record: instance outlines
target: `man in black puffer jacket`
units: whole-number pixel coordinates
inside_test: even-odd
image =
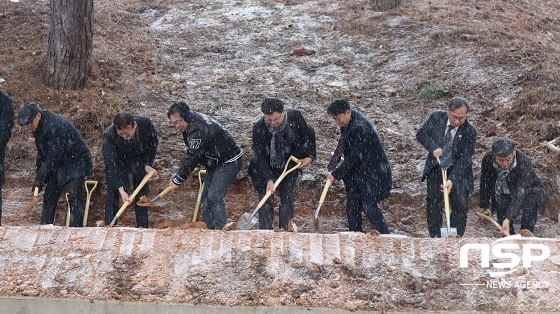
[[[92,171],[92,155],[80,133],[65,117],[47,110],[43,110],[34,103],[26,103],[21,108],[18,115],[18,125],[26,127],[33,132],[38,153],[36,163],[37,171],[34,186],[41,190],[46,183],[41,220],[41,224],[53,224],[58,200],[65,186],[67,186],[71,211],[70,227],[83,227],[84,208],[82,198],[84,191],[84,180]]]
[[[209,229],[221,230],[227,224],[227,214],[224,200],[230,186],[236,178],[242,166],[242,152],[229,132],[211,117],[191,110],[185,102],[176,102],[169,108],[167,115],[171,123],[181,134],[188,149],[178,171],[168,185],[176,190],[187,178],[196,166],[205,166],[207,171],[204,177],[205,187],[201,198],[202,204],[202,219]]]
[[[7,94],[0,90],[0,225],[1,227],[2,207],[2,187],[4,180],[4,174],[5,170],[4,166],[5,152],[6,146],[8,142],[12,135],[12,131],[14,124],[14,114],[12,100]]]
[[[253,146],[253,155],[249,168],[249,172],[253,185],[261,200],[269,190],[274,192],[274,183],[282,173],[288,158],[292,155],[302,162],[300,169],[308,166],[316,157],[316,146],[314,129],[307,124],[301,112],[293,109],[284,109],[284,104],[279,98],[267,98],[261,105],[262,117],[254,124],[252,132]],[[277,188],[280,194],[279,217],[279,228],[287,231],[288,225],[294,214],[294,192],[301,170],[297,169],[286,176]],[[273,229],[273,220],[274,216],[273,197],[270,197],[259,211],[259,229]]]
[[[128,190],[132,180],[133,187],[138,186],[146,174],[155,171],[152,167],[155,157],[158,144],[157,134],[154,126],[148,117],[133,115],[129,113],[117,113],[111,126],[106,129],[103,136],[103,152],[105,168],[107,189],[107,195],[105,207],[105,224],[110,224],[118,211],[119,207],[119,196],[123,203],[129,199]],[[135,205],[136,227],[148,228],[148,207]],[[142,196],[147,196],[149,192],[149,185],[147,182],[135,198],[136,203]]]

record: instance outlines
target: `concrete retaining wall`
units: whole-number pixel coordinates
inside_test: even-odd
[[[373,236],[359,233],[305,234],[264,231],[224,231],[168,229],[164,230],[125,228],[70,228],[43,226],[39,227],[0,227],[0,295],[12,297],[33,297],[52,300],[91,300],[102,308],[107,301],[139,302],[158,312],[174,313],[172,304],[225,306],[229,308],[248,307],[251,312],[257,307],[279,308],[310,307],[353,310],[426,312],[433,311],[501,311],[546,312],[560,309],[560,252],[557,239],[522,238],[505,241],[487,238],[457,239],[435,239]],[[497,259],[490,249],[504,243],[515,246],[511,251],[521,262],[507,275],[492,277],[500,268],[498,262],[511,262],[511,259]],[[482,267],[479,250],[470,250],[468,267],[460,268],[459,261],[461,247],[467,244],[488,244],[490,268]],[[522,268],[523,248],[526,244],[547,246],[551,256]],[[543,253],[534,249],[533,256]]]

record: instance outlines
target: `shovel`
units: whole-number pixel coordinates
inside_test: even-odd
[[[69,227],[70,223],[71,209],[70,211],[71,207],[69,201],[69,193],[65,193],[65,195],[68,206],[67,214],[66,219],[65,226],[68,227]]]
[[[96,188],[98,183],[98,181],[94,181],[86,180],[84,184],[86,192],[86,203],[84,213],[83,223],[83,227],[86,227],[87,223],[88,214],[90,203],[90,199],[93,192]],[[88,185],[93,185],[93,186],[90,190],[88,187]]]
[[[271,195],[273,191],[267,191],[266,195],[263,197],[256,207],[250,214],[246,212],[239,219],[237,224],[237,228],[241,230],[249,230],[259,221],[255,216],[259,210],[264,204]],[[300,167],[302,163],[298,161],[298,159],[291,155],[286,163],[283,172],[274,184],[273,190],[275,190],[284,178],[287,175]],[[295,166],[287,170],[290,161],[293,161],[297,163]]]
[[[199,187],[198,196],[197,194],[197,199],[193,215],[192,221],[193,223],[197,221],[198,212],[201,204],[201,198],[203,191],[204,187],[204,183],[201,176],[205,174],[206,174],[206,170],[200,170],[198,173]]]
[[[447,188],[444,186],[446,186],[447,178],[447,170],[442,169],[442,174],[443,180],[444,192],[443,190],[444,196],[445,216],[446,216],[447,227],[445,228],[441,228],[440,234],[441,233],[441,238],[452,237],[456,237],[457,235],[457,229],[455,228],[451,228],[450,225],[450,211],[449,192]],[[437,159],[439,165],[440,161],[439,156]]]
[[[147,182],[156,174],[156,171],[152,171],[144,176],[144,177],[138,186],[129,197],[129,198],[121,207],[111,222],[109,226],[113,226],[116,222],[116,221],[124,211],[127,207],[133,203],[136,196]]]
[[[318,231],[319,227],[319,220],[318,215],[324,201],[326,197],[328,191],[331,185],[331,181],[327,179],[327,180],[323,189],[322,193],[320,197],[319,203],[315,211],[314,212],[314,227],[315,231]]]
[[[141,206],[145,206],[149,207],[154,206],[154,203],[162,197],[169,193],[172,189],[173,191],[173,186],[170,186],[164,190],[150,200],[149,200],[143,196],[138,202],[137,205]]]
[[[33,197],[34,197],[27,205],[25,209],[25,211],[28,211],[32,209],[35,204],[43,200],[43,197],[39,196],[39,191],[38,187],[35,187]]]
[[[167,194],[171,191],[173,190],[173,186],[170,186],[161,192],[156,196],[150,200],[146,198],[142,197],[141,198],[137,203],[137,205],[150,207],[155,206],[154,203]],[[195,171],[199,171],[199,167],[196,167],[191,174],[192,176]],[[205,174],[205,169],[204,172]]]
[[[475,213],[477,216],[490,222],[501,232],[502,228],[502,226],[493,219],[490,215],[491,214],[484,214],[488,211],[485,211],[482,213],[475,211]],[[505,234],[506,236],[510,236],[509,231],[506,231]]]

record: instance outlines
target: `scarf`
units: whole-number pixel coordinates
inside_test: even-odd
[[[272,137],[270,145],[270,164],[275,168],[283,168],[285,163],[287,159],[285,156],[286,135],[284,131],[286,127],[288,118],[287,113],[281,125],[275,128],[267,124],[268,131],[272,134]]]
[[[507,184],[507,177],[512,169],[513,169],[517,166],[516,157],[515,157],[512,163],[509,168],[505,169],[501,168],[494,160],[493,165],[496,170],[498,174],[496,181],[495,188],[495,198],[498,203],[500,203],[505,195],[510,195],[511,193]]]

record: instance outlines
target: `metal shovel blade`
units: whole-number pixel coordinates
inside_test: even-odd
[[[314,213],[314,230],[317,231],[319,230],[319,219],[318,215],[320,210],[322,206],[322,201],[318,206]]]
[[[455,228],[441,228],[441,236],[442,238],[453,237],[457,237],[457,229]]]
[[[245,212],[239,219],[237,223],[237,228],[240,230],[248,230],[252,229],[254,225],[258,222],[258,218],[254,214],[252,218],[250,213]]]

